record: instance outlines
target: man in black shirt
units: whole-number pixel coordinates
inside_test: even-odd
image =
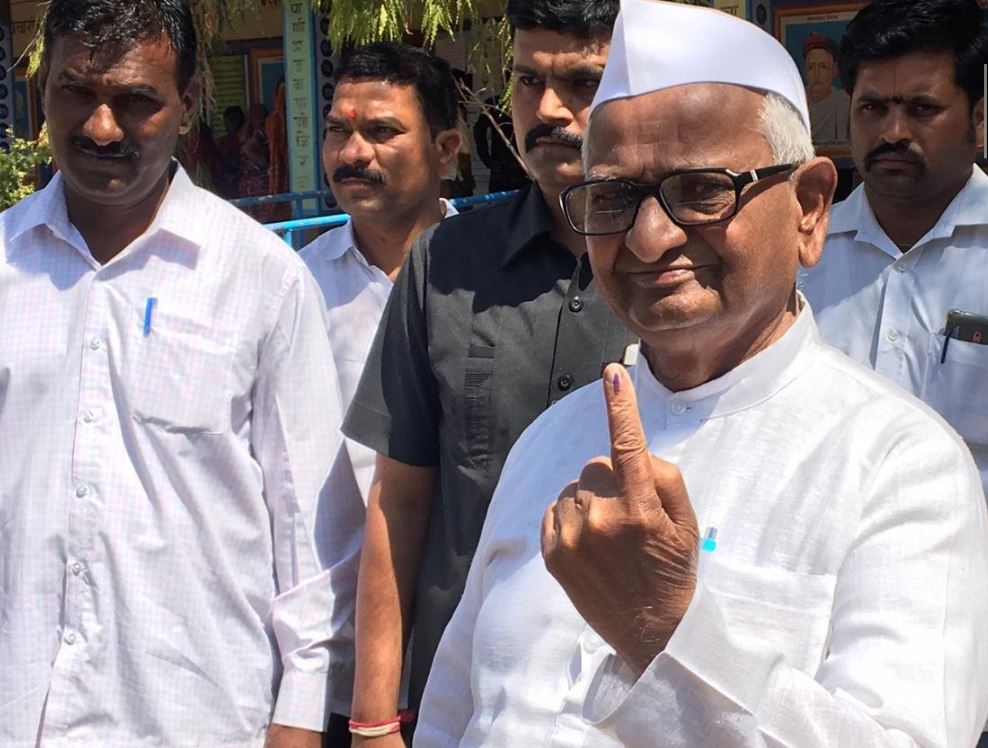
[[[514,35],[514,89],[512,113],[518,147],[536,183],[505,205],[449,219],[419,238],[395,285],[343,431],[379,453],[369,502],[357,600],[357,664],[352,719],[361,724],[396,720],[404,641],[414,628],[410,699],[414,707],[423,689],[438,641],[459,599],[489,501],[510,447],[529,423],[558,398],[598,378],[603,363],[618,359],[631,338],[596,293],[588,267],[578,260],[585,252],[585,241],[566,225],[559,203],[560,192],[582,178],[580,148],[588,111],[605,63],[618,3],[614,0],[510,0],[507,11]],[[399,735],[373,739],[375,748],[401,745]],[[353,745],[362,744],[358,724]]]

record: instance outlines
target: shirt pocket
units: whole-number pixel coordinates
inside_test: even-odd
[[[492,394],[495,356],[495,347],[488,345],[470,345],[465,367],[463,396],[464,436],[468,463],[476,468],[485,469],[489,460],[490,446]]]
[[[815,674],[823,658],[829,633],[836,580],[835,574],[807,574],[774,567],[757,566],[712,553],[704,556],[701,574],[705,587],[716,596],[728,630],[734,635],[768,645],[783,656],[788,665],[810,675]]]
[[[940,414],[970,445],[988,445],[988,346],[952,338],[944,351],[945,335],[933,333],[930,338],[921,397],[926,403]]]
[[[163,312],[157,309],[153,311],[150,330],[144,335],[144,314],[135,315],[126,326],[120,341],[122,352],[118,365],[128,409],[134,421],[175,433],[222,434],[231,429],[231,399],[233,375],[236,359],[233,347],[205,324],[180,314]]]

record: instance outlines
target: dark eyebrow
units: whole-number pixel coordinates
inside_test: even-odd
[[[401,121],[396,118],[388,116],[370,117],[364,121],[364,125],[375,126],[384,126],[405,132],[406,128]],[[349,118],[336,116],[329,114],[326,117],[326,123],[332,125],[345,125],[350,121]]]
[[[63,79],[69,82],[84,82],[84,77],[77,75],[67,68],[64,68],[60,71],[59,78]]]
[[[151,85],[143,83],[128,84],[124,83],[113,86],[117,93],[134,94],[144,95],[150,98],[161,98],[161,95],[155,87]],[[60,78],[66,82],[76,84],[89,85],[89,81],[86,76],[80,75],[68,69],[63,69],[60,74]]]
[[[588,63],[579,63],[567,68],[563,71],[567,77],[571,78],[582,77],[589,77],[598,79],[602,77],[604,67]]]
[[[153,86],[141,84],[130,86],[120,86],[121,93],[132,94],[137,94],[146,96],[150,98],[159,98],[159,93]]]
[[[560,77],[569,80],[580,78],[592,78],[598,81],[602,76],[604,67],[590,63],[577,63],[560,71]],[[512,71],[516,74],[525,75],[541,78],[545,78],[545,74],[542,72],[523,65],[515,65]]]
[[[889,97],[884,97],[875,95],[863,94],[858,99],[858,103],[876,104],[885,105],[892,103],[924,103],[938,105],[942,105],[942,103],[938,98],[927,93],[918,93],[913,95]]]
[[[373,117],[368,119],[368,124],[372,126],[384,126],[403,131],[405,130],[404,124],[397,118],[386,116],[380,116],[378,117]]]

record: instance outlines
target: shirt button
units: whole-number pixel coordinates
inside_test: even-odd
[[[83,484],[76,487],[75,495],[79,498],[85,498],[89,493],[89,488],[87,485]]]
[[[89,343],[90,348],[95,351],[100,349],[102,345],[101,339],[97,337],[93,337]]]
[[[95,415],[92,410],[88,410],[83,413],[82,419],[85,423],[89,424],[95,421]]]
[[[78,576],[82,573],[83,569],[83,565],[78,562],[74,562],[71,566],[71,571],[73,575]]]
[[[569,301],[569,307],[570,311],[574,313],[578,313],[582,310],[584,305],[582,300],[578,296]]]
[[[75,634],[71,632],[65,635],[64,640],[66,644],[71,646],[76,642],[76,638]]]
[[[896,330],[889,330],[886,336],[888,340],[893,342],[897,340],[899,336]]]
[[[568,391],[572,386],[574,382],[573,378],[570,374],[561,375],[557,381],[558,390],[562,391]]]
[[[676,402],[671,405],[671,412],[675,415],[680,416],[686,413],[689,407],[684,404],[679,402]]]
[[[895,263],[894,268],[897,272],[902,273],[906,272],[907,268],[907,266],[903,263]]]

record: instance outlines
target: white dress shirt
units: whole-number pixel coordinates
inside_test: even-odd
[[[679,464],[703,535],[716,527],[717,550],[702,553],[693,601],[666,648],[638,680],[580,616],[546,569],[540,551],[540,520],[547,506],[590,458],[610,452],[601,385],[589,385],[552,407],[527,430],[511,452],[492,503],[461,602],[442,640],[420,712],[415,746],[680,746],[684,748],[910,746],[970,748],[988,710],[988,643],[983,633],[988,609],[988,520],[977,471],[957,434],[925,406],[821,342],[808,306],[782,339],[724,376],[692,390],[672,393],[656,381],[644,363],[633,368],[642,421],[652,453]]]
[[[317,531],[322,562],[332,580],[332,636],[329,644],[331,671],[329,705],[333,712],[346,715],[350,712],[354,671],[354,634],[356,589],[367,502],[376,462],[376,452],[344,436],[328,485],[333,498],[321,502]],[[300,256],[311,271],[323,294],[330,344],[339,378],[344,413],[352,400],[393,285],[386,273],[368,261],[357,247],[351,221],[322,234],[299,252]],[[440,199],[444,218],[458,212],[449,201]]]
[[[951,339],[942,362],[945,322],[948,311],[954,308],[988,316],[988,177],[976,167],[968,183],[947,207],[937,224],[907,252],[902,253],[878,224],[862,185],[832,210],[822,262],[801,274],[800,286],[815,311],[823,339],[924,400],[937,411],[964,437],[979,467],[984,486],[988,487],[988,345]]]
[[[99,265],[67,215],[61,175],[0,217],[0,746],[262,746],[269,721],[322,730],[327,676],[328,576],[322,575],[313,537],[316,503],[338,446],[341,411],[338,382],[326,338],[319,291],[301,261],[280,240],[236,209],[193,185],[180,166],[150,228],[107,264]]]

